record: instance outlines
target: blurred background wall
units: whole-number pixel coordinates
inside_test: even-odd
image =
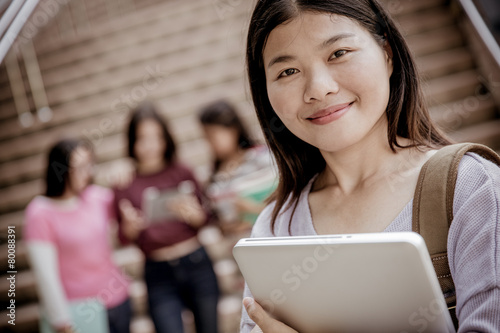
[[[30,4],[31,0],[0,0],[2,48],[7,45],[0,67],[0,242],[0,306],[8,304],[6,275],[7,267],[6,231],[8,226],[16,226],[17,244],[16,327],[8,325],[5,312],[0,312],[0,331],[37,332],[38,312],[35,281],[29,269],[22,241],[23,208],[36,195],[42,192],[46,153],[50,145],[63,136],[87,137],[95,146],[100,177],[97,182],[105,184],[113,170],[126,166],[124,129],[129,110],[145,99],[157,102],[179,144],[180,159],[193,168],[202,182],[208,176],[210,153],[197,120],[197,112],[203,105],[216,99],[225,98],[236,104],[243,118],[256,137],[262,138],[247,92],[244,62],[246,31],[254,1],[234,0],[41,0],[26,18],[19,33],[13,34],[15,22],[4,18]],[[456,141],[469,141],[483,143],[500,152],[500,75],[498,50],[500,11],[496,0],[459,1],[455,0],[384,0],[385,5],[395,16],[415,56],[425,82],[425,92],[432,116]],[[219,310],[222,320],[221,331],[235,332],[239,320],[241,284],[230,258],[231,241],[218,242],[212,231],[207,232],[207,243],[213,242],[212,253],[225,295]],[[145,289],[139,268],[143,259],[133,248],[116,249],[116,261],[136,279],[131,289],[136,314],[132,332],[153,332],[145,310]],[[484,31],[490,31],[490,37],[484,40]]]

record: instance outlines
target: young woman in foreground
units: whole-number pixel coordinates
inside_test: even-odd
[[[279,168],[280,182],[270,205],[262,212],[252,231],[252,237],[403,231],[411,231],[412,200],[421,166],[440,148],[450,143],[432,124],[423,100],[415,65],[406,43],[385,11],[375,0],[328,0],[320,1],[264,0],[258,2],[250,23],[247,48],[248,75],[253,99],[260,122]],[[500,326],[500,168],[475,154],[466,154],[460,164],[454,199],[454,219],[449,231],[448,244],[449,263],[457,294],[457,314],[460,326],[459,332],[499,332]],[[246,288],[241,332],[296,332],[266,313]]]

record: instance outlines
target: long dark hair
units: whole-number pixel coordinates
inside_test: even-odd
[[[137,129],[140,122],[148,119],[156,121],[160,125],[166,146],[164,157],[165,162],[170,163],[175,160],[176,152],[176,145],[170,132],[168,129],[166,120],[160,115],[155,105],[152,102],[146,101],[140,104],[133,110],[131,114],[127,132],[128,146],[128,153],[129,157],[136,159],[134,148],[137,138]]]
[[[255,142],[249,135],[235,108],[231,104],[224,100],[218,100],[207,105],[200,111],[199,116],[200,123],[203,125],[217,125],[237,130],[238,136],[238,148],[245,150],[255,146]],[[213,165],[214,172],[217,172],[222,161],[216,158]]]
[[[392,50],[393,72],[390,79],[391,90],[386,113],[388,121],[388,141],[391,149],[415,147],[439,147],[450,143],[448,139],[433,125],[424,101],[414,60],[404,39],[383,7],[375,0],[259,0],[256,5],[250,23],[247,40],[246,61],[251,93],[257,114],[267,142],[275,157],[279,170],[280,180],[277,189],[269,200],[276,200],[271,226],[274,233],[275,220],[290,196],[287,210],[295,203],[294,212],[300,194],[311,178],[325,168],[325,161],[318,149],[298,138],[287,129],[273,110],[267,94],[265,71],[263,61],[263,52],[268,36],[274,28],[296,17],[302,12],[309,12],[335,14],[347,17],[357,22],[370,32],[376,41],[381,45],[388,42]],[[397,140],[398,136],[409,139],[412,144],[402,147]]]
[[[63,139],[54,144],[54,146],[49,150],[45,183],[46,181],[46,187],[45,196],[50,197],[58,197],[63,195],[67,185],[69,182],[69,177],[68,173],[70,166],[70,161],[72,153],[79,147],[84,147],[93,153],[92,144],[86,140],[74,139]]]

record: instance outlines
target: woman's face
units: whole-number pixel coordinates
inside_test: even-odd
[[[68,182],[67,186],[71,192],[77,194],[83,191],[89,184],[92,178],[93,172],[93,157],[91,152],[87,148],[80,146],[75,149],[71,154],[69,164]]]
[[[161,125],[156,121],[152,119],[145,119],[138,123],[136,131],[136,139],[134,147],[134,153],[139,163],[144,163],[148,164],[161,162],[164,158],[164,154],[166,149],[166,144]]]
[[[368,137],[370,133],[387,130],[387,122],[385,114],[390,92],[389,79],[392,72],[392,61],[385,50],[378,44],[370,33],[356,22],[343,16],[305,12],[294,19],[278,26],[270,33],[263,54],[268,96],[273,109],[288,129],[298,137],[323,151],[332,152],[348,148]]]
[[[224,160],[228,158],[238,151],[238,137],[239,135],[237,130],[233,128],[220,125],[203,125],[205,136],[211,147],[214,154],[217,159]]]

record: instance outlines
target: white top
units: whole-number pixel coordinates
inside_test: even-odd
[[[475,154],[467,153],[460,162],[456,185],[453,208],[454,218],[448,234],[448,255],[450,268],[457,294],[457,316],[459,320],[459,332],[500,332],[500,167]],[[275,224],[275,235],[271,233],[270,225],[274,202],[267,206],[260,215],[252,231],[251,237],[260,237],[316,235],[308,202],[308,197],[314,177],[301,193],[295,213],[291,222],[290,235],[289,224],[293,208],[280,212]],[[383,232],[412,231],[412,201],[410,201]],[[255,325],[243,308],[240,329],[241,333],[248,333]],[[244,297],[252,295],[245,284]]]

